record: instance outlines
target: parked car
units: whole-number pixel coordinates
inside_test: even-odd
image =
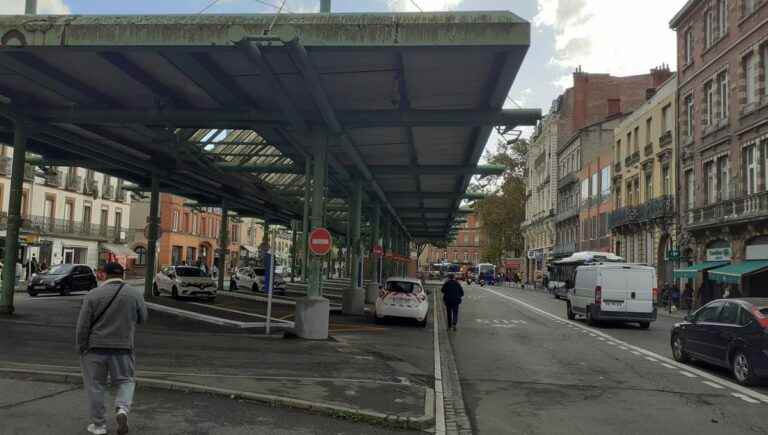
[[[230,289],[245,289],[257,292],[264,289],[265,270],[263,267],[246,266],[237,269],[235,273],[230,277]],[[275,273],[273,287],[273,291],[285,294],[286,290],[286,283],[280,273]]]
[[[153,295],[158,296],[162,293],[170,294],[173,298],[185,297],[202,298],[213,301],[217,295],[217,287],[215,281],[204,271],[200,268],[192,266],[168,266],[163,268],[157,273],[153,289]]]
[[[400,277],[396,278],[389,278],[381,288],[375,303],[375,310],[374,314],[377,322],[382,322],[386,317],[409,318],[414,319],[424,328],[427,324],[429,309],[429,304],[427,300],[427,295],[421,282],[417,279]]]
[[[49,270],[35,274],[28,284],[27,291],[30,296],[36,296],[40,293],[58,293],[62,295],[66,295],[74,291],[88,291],[98,286],[97,280],[95,274],[90,266],[81,264],[61,264],[51,267]]]
[[[768,298],[740,298],[738,299],[722,299],[713,301],[687,316],[686,320],[675,325],[671,333],[671,345],[674,359],[680,362],[687,362],[693,358],[730,369],[735,379],[742,385],[752,385],[768,377]]]
[[[641,328],[647,329],[652,321],[656,320],[657,314],[656,309],[653,305],[654,286],[656,282],[656,271],[653,267],[621,263],[600,263],[576,267],[575,287],[568,292],[567,309],[567,317],[572,320],[578,315],[582,315],[590,325],[600,321],[638,322]]]

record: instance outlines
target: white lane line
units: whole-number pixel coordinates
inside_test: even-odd
[[[607,344],[611,345],[616,346],[617,344],[611,341],[606,341],[606,345]]]
[[[438,318],[438,309],[433,309],[434,320],[433,324],[434,334],[434,371],[435,381],[434,385],[435,393],[435,434],[442,435],[446,435],[445,411],[444,396],[442,379],[441,362],[438,331],[439,331]],[[434,306],[438,308],[437,299],[437,292],[433,292]]]
[[[680,370],[679,373],[690,378],[693,378],[698,377],[695,374],[682,370]]]
[[[625,351],[629,349],[628,348],[624,346],[619,346],[619,350],[620,349]]]
[[[724,389],[724,387],[720,385],[716,384],[712,382],[706,381],[702,381],[702,383],[716,389]]]
[[[646,355],[645,359],[652,362],[658,362],[658,360],[654,358],[651,357],[647,357]]]
[[[669,369],[673,369],[673,370],[677,368],[669,364],[665,363],[661,363],[661,365]],[[720,388],[722,388],[721,386]]]
[[[577,322],[569,321],[568,322],[578,327],[591,331],[590,334],[595,334],[612,339],[630,349],[645,355],[653,357],[674,366],[682,371],[685,370],[686,376],[693,374],[694,378],[697,375],[712,382],[723,386],[757,400],[768,403],[768,395],[756,391],[698,369],[694,367],[683,364],[661,355],[638,346],[617,339],[612,336],[601,331],[594,330]],[[555,315],[541,309],[516,298],[508,296],[493,290],[488,289],[484,289],[484,291],[490,292],[502,298],[507,299],[545,316],[552,318],[560,318]]]
[[[234,309],[226,308],[208,304],[204,304],[195,302],[187,302],[191,305],[195,305],[211,309],[234,313],[252,317],[260,318],[266,320],[267,316],[249,312]],[[291,326],[294,326],[294,322],[278,319],[272,316],[270,321],[280,323],[285,323]]]
[[[740,393],[732,393],[730,394],[734,397],[739,398],[749,403],[754,404],[759,404],[760,402],[761,401],[752,398]]]
[[[602,337],[598,337],[597,336],[598,340],[602,341],[606,341],[606,339]]]
[[[642,354],[639,352],[635,351],[631,351],[631,353],[637,356],[641,356]]]

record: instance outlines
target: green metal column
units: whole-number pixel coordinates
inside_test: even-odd
[[[361,231],[362,195],[362,186],[360,180],[354,179],[352,187],[352,194],[350,211],[351,211],[350,217],[351,243],[351,247],[350,259],[351,263],[350,288],[358,288],[358,281],[362,272],[359,261],[361,257],[361,244],[360,235]]]
[[[380,227],[381,210],[379,205],[375,204],[373,207],[372,214],[371,230],[372,248],[381,245],[380,240]],[[379,263],[378,259],[375,255],[371,254],[372,264],[372,282],[378,282],[379,272]]]
[[[150,299],[152,296],[152,292],[154,285],[154,280],[157,272],[156,268],[157,258],[157,242],[160,222],[159,211],[159,176],[154,173],[151,176],[150,208],[147,225],[148,225],[147,244],[147,258],[145,270],[144,295],[145,299]]]
[[[295,282],[296,258],[297,246],[297,233],[296,229],[297,225],[297,221],[292,219],[291,224],[292,237],[291,254],[291,268],[290,279],[291,283]]]
[[[12,163],[12,169],[7,227],[3,262],[2,281],[0,296],[0,314],[14,314],[14,290],[16,278],[16,262],[18,255],[18,239],[21,222],[21,202],[23,190],[23,181],[27,140],[26,124],[18,118],[15,123],[14,140],[14,153]]]
[[[307,282],[308,272],[309,251],[308,246],[309,229],[310,223],[309,219],[310,215],[310,206],[311,204],[310,195],[312,179],[311,177],[312,167],[312,162],[308,157],[305,161],[305,168],[304,193],[303,197],[304,201],[302,228],[302,238],[303,242],[302,255],[302,263],[301,274],[302,282]]]
[[[226,257],[228,252],[229,242],[228,213],[228,208],[224,206],[222,208],[219,237],[219,262],[218,267],[219,271],[218,278],[218,289],[223,292],[224,289],[224,277],[226,269]],[[230,289],[230,291],[234,291],[236,289]]]
[[[312,198],[311,229],[318,228],[323,226],[323,221],[324,215],[323,211],[324,193],[326,181],[327,161],[327,142],[323,141],[319,141],[314,144],[314,162],[313,175]],[[309,271],[307,293],[307,297],[318,297],[322,296],[322,257],[311,255],[308,263],[309,267]]]
[[[262,241],[259,246],[259,259],[263,261],[265,254],[271,251],[270,230],[270,225],[269,221],[266,217],[263,222],[263,236]]]
[[[389,216],[386,216],[384,226],[384,236],[383,241],[384,249],[386,254],[391,254],[391,250],[392,246],[391,242],[392,238],[391,227],[391,220]],[[383,266],[384,270],[383,277],[385,281],[391,274],[391,260],[387,260],[386,257],[383,262]]]

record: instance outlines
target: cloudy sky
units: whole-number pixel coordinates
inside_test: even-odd
[[[533,23],[531,48],[509,96],[520,106],[548,109],[553,98],[572,83],[571,72],[580,65],[586,72],[605,72],[617,75],[641,74],[663,63],[675,68],[675,37],[668,27],[669,20],[684,4],[686,0],[646,0],[642,2],[627,0],[331,0],[334,12],[390,11],[445,10],[510,10]],[[284,0],[220,0],[211,6],[214,0],[38,0],[40,13],[111,14],[197,13],[204,9],[206,13],[255,13],[274,12]],[[320,0],[285,0],[285,8],[289,12],[315,12],[319,7]],[[0,0],[0,14],[23,13],[24,0]]]

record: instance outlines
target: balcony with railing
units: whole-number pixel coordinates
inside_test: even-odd
[[[695,229],[713,226],[728,225],[734,223],[768,218],[768,192],[762,192],[750,195],[740,195],[726,199],[714,204],[688,211],[686,221],[688,225],[689,229]]]
[[[568,256],[576,252],[576,244],[575,240],[570,242],[558,242],[553,249],[553,255],[559,257]]]
[[[127,198],[127,192],[126,190],[121,188],[122,189],[117,189],[115,196],[115,201],[120,202],[125,202]]]
[[[115,190],[114,185],[108,183],[103,185],[103,189],[102,196],[103,199],[108,199],[110,200],[114,198]]]
[[[45,186],[60,188],[61,186],[62,177],[60,172],[56,170],[45,173],[44,182]]]
[[[123,227],[115,226],[109,226],[73,220],[59,219],[55,219],[45,216],[31,215],[23,218],[21,228],[22,231],[46,236],[53,236],[94,240],[108,242],[124,243],[132,240],[135,231]],[[7,213],[0,213],[0,230],[7,230],[8,218]]]
[[[24,180],[27,181],[34,181],[35,177],[35,167],[30,164],[25,164],[24,169]],[[8,175],[10,176],[11,174],[11,170],[9,169]]]
[[[67,174],[66,179],[65,185],[65,189],[71,191],[76,192],[80,191],[82,184],[82,177],[78,175],[71,174]]]
[[[12,158],[7,156],[3,156],[1,157],[0,158],[0,175],[10,176],[11,172],[11,166]]]
[[[98,183],[95,179],[91,178],[86,178],[84,181],[83,193],[87,195],[91,195],[98,198],[98,194],[99,190],[98,187]]]
[[[636,151],[625,159],[624,163],[625,167],[629,167],[639,162],[640,160],[640,152]]]
[[[560,189],[578,181],[578,176],[576,172],[572,171],[559,179],[558,182],[558,189]]]
[[[577,216],[579,215],[580,211],[580,205],[575,205],[577,206],[559,208],[557,213],[555,217],[555,222],[561,222]]]
[[[673,137],[672,136],[672,130],[668,130],[662,134],[659,138],[659,144],[661,148],[671,145]]]
[[[674,198],[668,194],[664,196],[652,199],[638,206],[624,207],[614,211],[609,216],[609,228],[614,229],[629,225],[645,223],[660,219],[668,218],[672,219],[674,215]]]

